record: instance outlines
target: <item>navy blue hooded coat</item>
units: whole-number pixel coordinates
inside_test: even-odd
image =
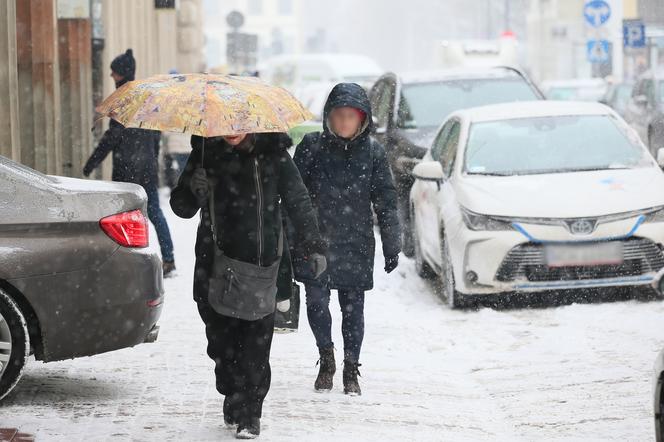
[[[397,204],[397,194],[384,149],[381,145],[371,139],[372,119],[370,103],[366,93],[362,87],[353,83],[341,83],[334,87],[329,96],[324,109],[324,132],[307,134],[297,147],[294,158],[317,213],[321,234],[328,244],[327,258],[328,264],[327,272],[320,279],[332,289],[353,289],[370,290],[373,286],[373,275],[375,244],[372,205],[377,217],[381,235],[384,257],[391,257],[399,254],[401,246]],[[359,134],[352,139],[342,139],[331,131],[327,122],[330,112],[336,107],[352,107],[363,111],[367,116]],[[296,279],[305,282],[313,281],[312,270],[305,254],[296,249],[292,252]]]

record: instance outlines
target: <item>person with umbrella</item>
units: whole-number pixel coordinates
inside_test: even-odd
[[[312,117],[286,90],[270,86],[255,78],[202,74],[156,76],[134,83],[133,87],[117,91],[98,107],[98,111],[128,126],[191,134],[192,151],[169,201],[174,213],[182,218],[191,218],[200,213],[195,252],[194,297],[206,330],[208,355],[215,363],[216,388],[224,397],[223,411],[225,424],[236,428],[237,438],[253,438],[259,435],[263,403],[270,387],[271,375],[269,360],[277,302],[280,261],[286,248],[281,211],[283,206],[297,233],[293,239],[309,260],[312,273],[319,276],[326,268],[326,246],[320,234],[314,209],[296,166],[286,150],[293,144],[284,131]]]
[[[112,151],[113,164],[112,180],[139,184],[145,189],[148,199],[148,217],[154,226],[157,234],[162,256],[164,277],[168,277],[175,269],[174,250],[169,228],[160,206],[158,188],[158,161],[160,138],[160,131],[126,127],[112,119],[107,130],[84,166],[83,173],[87,178]],[[119,88],[128,82],[134,81],[136,65],[132,50],[128,48],[126,52],[116,57],[111,64],[111,76],[115,82],[116,88]]]

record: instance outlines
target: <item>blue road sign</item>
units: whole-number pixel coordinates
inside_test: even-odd
[[[610,50],[610,46],[609,41],[605,40],[587,40],[587,58],[590,63],[605,63],[609,61],[611,57]]]
[[[586,22],[590,25],[597,28],[605,24],[611,16],[611,6],[604,0],[590,0],[585,3],[583,12]]]
[[[640,20],[623,20],[623,37],[624,47],[635,48],[644,48],[646,45],[646,38],[645,27],[644,23]]]

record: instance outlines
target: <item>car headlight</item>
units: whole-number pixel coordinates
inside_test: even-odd
[[[510,222],[488,216],[475,213],[462,208],[463,219],[465,224],[470,230],[477,231],[499,231],[514,230],[512,225]]]
[[[645,223],[647,223],[664,222],[664,209],[660,209],[647,213],[644,214],[645,217],[643,221]]]

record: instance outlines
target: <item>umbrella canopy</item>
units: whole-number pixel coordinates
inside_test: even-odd
[[[205,137],[226,136],[248,133],[285,132],[296,125],[313,118],[312,114],[285,89],[269,85],[257,78],[207,74],[155,75],[146,79],[128,82],[104,100],[96,109],[98,113],[112,118],[125,126],[164,131],[188,133]]]

